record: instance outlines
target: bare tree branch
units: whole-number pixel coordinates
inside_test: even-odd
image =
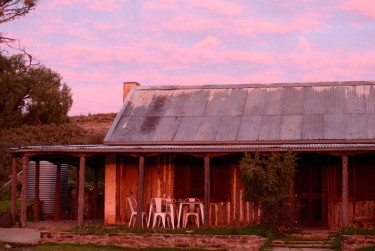
[[[3,23],[8,22],[23,16],[33,9],[34,9],[37,4],[39,0],[0,0],[0,24]]]

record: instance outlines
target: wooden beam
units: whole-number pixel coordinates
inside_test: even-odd
[[[78,193],[79,189],[79,174],[80,174],[79,170],[79,166],[77,166],[76,169],[76,186],[75,190],[74,205],[74,215],[76,220],[78,220],[78,199],[79,195],[78,197],[79,191]]]
[[[207,228],[209,224],[210,210],[210,158],[206,156],[205,158],[204,156],[204,197],[205,201],[204,214],[204,226]]]
[[[61,197],[61,193],[60,189],[61,185],[61,163],[58,163],[56,169],[55,192],[55,201],[54,216],[54,220],[57,221],[60,219],[60,215],[61,201],[60,203]]]
[[[25,228],[26,227],[27,213],[27,179],[28,163],[29,161],[27,156],[23,156],[22,159],[22,182],[21,201],[21,207],[20,226],[21,228]]]
[[[39,213],[40,203],[39,205],[40,199],[40,193],[39,189],[40,177],[40,161],[36,161],[35,172],[34,197],[34,222],[38,222],[39,220]]]
[[[142,226],[142,222],[143,202],[143,194],[144,176],[144,157],[140,155],[139,160],[138,179],[138,188],[137,207],[137,227],[141,227]]]
[[[14,225],[16,223],[17,207],[16,203],[17,189],[17,158],[14,154],[12,157],[12,174],[11,193],[11,207],[12,221]]]
[[[77,224],[82,226],[84,219],[84,195],[85,175],[85,163],[86,159],[85,155],[81,155],[80,157],[79,176],[78,198],[77,220]]]
[[[93,169],[94,173],[94,184],[93,191],[93,219],[95,219],[97,218],[97,214],[98,210],[97,211],[98,199],[98,168],[95,168]]]
[[[235,223],[235,228],[240,228],[240,200],[242,199],[240,195],[240,181],[241,183],[240,175],[239,166],[237,166],[236,165],[234,175],[235,173],[235,218],[234,225]]]
[[[348,216],[348,156],[346,155],[342,155],[342,227],[346,227],[349,225]]]

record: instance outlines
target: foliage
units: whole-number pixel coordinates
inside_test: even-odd
[[[59,74],[44,66],[40,65],[27,65],[24,54],[20,54],[7,57],[0,53],[0,91],[4,94],[0,96],[0,128],[7,128],[20,126],[24,124],[35,125],[54,123],[60,124],[68,121],[67,114],[71,107],[73,102],[70,88],[64,83],[62,83],[62,78]]]
[[[375,228],[364,229],[362,228],[346,227],[341,229],[340,232],[341,235],[375,235]]]
[[[294,222],[293,215],[290,204],[286,203],[290,200],[290,189],[293,185],[297,159],[295,155],[291,153],[283,154],[274,154],[270,156],[260,156],[258,152],[255,154],[245,154],[240,162],[240,172],[245,191],[244,195],[246,199],[262,206],[262,212],[261,223],[268,227],[280,229],[283,228],[291,228]]]
[[[88,133],[85,129],[73,124],[65,124],[61,125],[51,124],[50,125],[32,126],[23,126],[18,128],[0,129],[0,180],[5,181],[10,173],[11,165],[11,156],[7,153],[11,147],[46,145],[64,145],[87,144],[95,144],[102,143],[103,139],[102,137],[100,142],[96,137],[98,136]]]

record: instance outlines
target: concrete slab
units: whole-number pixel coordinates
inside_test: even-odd
[[[35,229],[23,228],[13,227],[11,228],[0,228],[0,242],[7,243],[27,244],[31,245],[35,245],[40,244],[40,231]]]

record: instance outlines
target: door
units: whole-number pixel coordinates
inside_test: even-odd
[[[325,225],[325,213],[324,209],[326,204],[325,199],[326,197],[324,193],[325,191],[324,186],[323,167],[321,158],[317,156],[310,157],[304,158],[300,162],[297,170],[295,184],[295,195],[297,203],[297,210],[299,222],[300,226],[313,227],[321,227]]]

